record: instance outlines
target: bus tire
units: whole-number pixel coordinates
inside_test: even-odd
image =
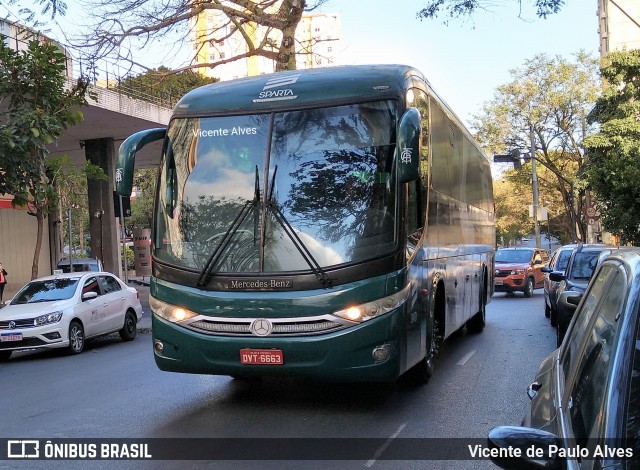
[[[483,288],[482,286],[479,302],[479,309],[477,313],[467,321],[466,325],[468,332],[475,333],[480,333],[484,329],[486,322],[486,287],[483,282]]]
[[[427,344],[425,357],[420,360],[417,364],[407,371],[406,377],[411,384],[417,386],[426,384],[433,375],[435,357],[437,354],[437,345],[435,331],[436,285],[434,284],[431,290],[428,316],[426,320],[426,340]]]

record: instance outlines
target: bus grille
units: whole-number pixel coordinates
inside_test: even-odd
[[[355,324],[335,317],[321,316],[323,317],[289,318],[284,318],[268,319],[272,325],[272,329],[268,337],[285,336],[318,335],[347,328]],[[232,321],[226,318],[218,318],[199,316],[187,324],[182,325],[192,330],[207,334],[215,335],[234,336],[254,336],[250,329],[251,324],[257,319],[251,318],[240,319]]]

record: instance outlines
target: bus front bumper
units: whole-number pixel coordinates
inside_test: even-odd
[[[296,377],[332,381],[391,381],[397,379],[404,369],[404,353],[405,347],[402,332],[402,308],[382,316],[349,328],[321,335],[288,337],[228,336],[205,335],[168,322],[153,314],[152,327],[155,361],[160,370],[202,374],[228,375],[236,377]],[[247,365],[241,362],[241,350],[270,350],[281,351],[282,364]]]

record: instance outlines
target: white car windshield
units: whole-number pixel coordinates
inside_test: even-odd
[[[41,302],[49,302],[69,299],[74,295],[79,279],[75,278],[63,278],[61,279],[54,279],[33,281],[24,286],[15,297],[11,304],[23,304]]]

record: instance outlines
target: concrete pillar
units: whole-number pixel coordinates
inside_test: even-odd
[[[88,201],[91,241],[91,249],[94,257],[101,259],[105,270],[120,276],[119,229],[118,221],[114,212],[113,193],[115,186],[115,162],[117,157],[113,138],[103,138],[101,139],[85,140],[85,156],[88,161],[101,167],[108,177],[108,181],[100,180],[88,180]]]

